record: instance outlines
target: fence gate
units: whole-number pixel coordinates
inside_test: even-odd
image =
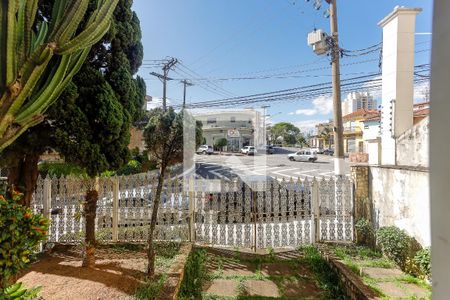
[[[351,241],[353,237],[352,183],[348,177],[324,179],[246,181],[242,180],[233,181],[193,179],[173,179],[169,177],[164,186],[158,213],[156,236],[158,240],[189,240],[208,245],[253,248],[267,248],[292,247],[322,241]],[[126,241],[135,242],[146,242],[157,183],[157,175],[148,173],[128,176],[112,177],[103,177],[96,180],[71,177],[51,178],[43,178],[39,177],[32,204],[35,211],[42,212],[51,219],[49,234],[49,242],[75,242],[84,239],[83,203],[86,191],[90,189],[98,190],[99,196],[96,220],[96,236],[99,241],[108,242]]]

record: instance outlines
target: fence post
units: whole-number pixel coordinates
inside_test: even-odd
[[[312,190],[312,204],[314,228],[313,243],[316,243],[320,241],[320,203],[319,188],[319,184],[318,180],[315,178],[313,179]]]
[[[190,242],[194,242],[196,241],[195,232],[195,203],[194,199],[195,195],[194,188],[194,182],[193,177],[189,177],[188,180],[189,208],[189,240]]]
[[[44,180],[43,193],[43,215],[50,220],[51,220],[51,197],[52,199],[51,187],[52,179],[47,176]]]
[[[118,217],[119,197],[119,178],[114,176],[113,181],[113,202],[112,223],[112,238],[113,242],[117,242],[118,240]]]

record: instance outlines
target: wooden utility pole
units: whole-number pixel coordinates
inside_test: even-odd
[[[180,82],[183,83],[184,87],[183,94],[183,110],[186,106],[186,92],[187,86],[192,86],[194,85],[187,80],[185,79]]]
[[[326,0],[330,5],[330,16],[331,38],[332,39],[331,46],[332,70],[333,101],[334,131],[335,153],[335,175],[342,175],[343,173],[344,154],[343,139],[343,126],[342,113],[341,94],[340,71],[340,51],[338,37],[337,7],[337,0]]]
[[[174,79],[168,77],[168,74],[172,67],[174,67],[178,62],[179,61],[175,58],[170,58],[163,66],[162,71],[163,69],[163,75],[153,72],[149,73],[154,76],[160,78],[163,83],[163,104],[162,102],[163,110],[166,111],[167,109],[167,100],[166,93],[167,87],[166,89],[167,82],[168,80],[172,80]]]

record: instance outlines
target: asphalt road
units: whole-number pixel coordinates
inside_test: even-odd
[[[195,177],[200,178],[221,179],[230,180],[237,177],[254,176],[269,176],[281,180],[283,177],[286,181],[291,178],[295,179],[298,178],[329,177],[333,175],[334,168],[333,157],[324,155],[318,155],[318,159],[315,163],[305,162],[293,162],[288,160],[287,154],[294,152],[296,149],[276,148],[276,153],[271,155],[261,154],[254,156],[220,154],[216,153],[213,155],[195,155],[196,166]],[[349,171],[349,164],[345,163],[345,168],[347,175]]]

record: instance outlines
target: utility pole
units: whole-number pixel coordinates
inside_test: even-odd
[[[334,126],[333,130],[334,134],[335,152],[334,163],[335,171],[335,175],[343,175],[344,173],[343,167],[344,165],[343,126],[341,96],[340,69],[339,63],[341,52],[339,45],[338,34],[337,7],[337,0],[325,0],[330,6],[326,14],[325,15],[330,17],[330,24],[331,36],[327,36],[322,30],[315,30],[308,34],[308,43],[313,49],[316,54],[321,55],[329,53],[331,57],[332,71],[333,108],[333,112]],[[316,10],[320,9],[321,5],[321,0],[314,0],[314,6]]]
[[[344,159],[343,134],[342,106],[341,101],[340,65],[339,58],[340,60],[340,51],[338,37],[337,7],[337,0],[326,0],[330,5],[330,21],[332,45],[331,51],[332,65],[332,75],[333,97],[334,134],[335,150],[334,164],[335,168],[335,175],[342,175],[344,171],[343,169]]]
[[[168,80],[172,80],[174,79],[168,77],[168,74],[172,67],[173,68],[178,62],[179,61],[175,58],[171,58],[165,63],[164,64],[162,69],[163,71],[163,75],[159,74],[155,72],[152,72],[149,74],[159,78],[163,83],[163,110],[166,111],[167,107],[166,102],[167,104],[166,89],[167,82]]]
[[[194,85],[187,80],[185,79],[180,82],[183,83],[184,87],[183,94],[183,104],[182,108],[184,109],[186,106],[186,90],[187,86],[192,86]]]

